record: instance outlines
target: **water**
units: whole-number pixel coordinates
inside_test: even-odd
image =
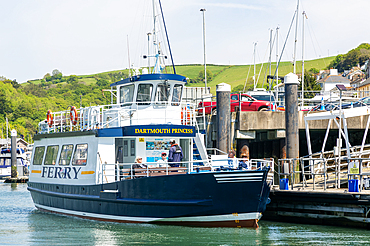
[[[127,224],[99,222],[39,212],[34,206],[26,184],[8,184],[0,183],[0,245],[224,245],[301,245],[305,244],[320,245],[370,245],[370,234],[369,230],[324,226],[306,225],[260,221],[260,229],[238,228],[201,228],[174,226],[165,226],[145,224]]]

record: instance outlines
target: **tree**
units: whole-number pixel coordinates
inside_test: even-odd
[[[52,75],[53,77],[59,74],[63,74],[57,69],[55,69],[52,71]]]
[[[311,92],[305,92],[304,95],[305,98],[313,98],[317,92],[321,90],[321,86],[317,83],[316,78],[314,74],[310,73],[305,70],[304,79],[304,91],[313,91]],[[298,90],[300,90],[302,89],[302,85],[300,82]]]
[[[204,81],[205,76],[204,75],[204,70],[201,70],[198,75],[198,81],[200,82]],[[207,82],[208,82],[212,81],[213,77],[213,73],[211,71],[207,70],[206,69],[207,77]]]
[[[343,72],[344,70],[348,70],[355,66],[364,64],[364,62],[370,58],[370,44],[366,43],[362,43],[364,44],[360,44],[357,48],[351,50],[346,54],[340,54],[335,57],[333,61],[329,64],[328,68],[334,68],[338,69],[339,72]]]
[[[316,68],[311,68],[310,70],[309,68],[309,73],[314,74],[318,74],[320,71]]]
[[[51,77],[50,73],[48,73],[44,75],[43,79],[45,79],[45,81],[47,77]]]

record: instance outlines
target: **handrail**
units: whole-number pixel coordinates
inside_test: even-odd
[[[306,157],[287,159],[278,159],[278,167],[279,185],[280,183],[280,177],[283,176],[290,179],[291,189],[293,190],[295,186],[296,175],[300,175],[301,179],[299,189],[304,189],[308,187],[308,183],[305,177],[312,177],[312,189],[316,191],[317,182],[323,182],[323,188],[325,191],[328,187],[328,183],[331,175],[334,182],[335,180],[334,188],[340,188],[340,180],[342,180],[345,175],[349,181],[350,178],[360,179],[360,192],[364,187],[364,179],[366,176],[370,178],[370,171],[365,172],[363,170],[365,163],[369,171],[370,169],[370,158],[355,158],[357,157],[350,158],[343,156],[341,158],[337,157],[329,158],[318,158]],[[348,163],[355,162],[356,160],[358,164],[358,172],[353,173],[352,174]],[[323,180],[316,181],[316,176],[322,176]],[[289,164],[282,170],[281,172],[281,168],[285,163]],[[300,170],[296,170],[296,165],[300,165]],[[306,161],[309,164],[305,165]]]
[[[132,179],[138,177],[146,177],[164,175],[168,175],[185,174],[202,172],[207,171],[214,171],[217,169],[213,166],[202,165],[205,160],[194,160],[192,161],[175,162],[178,164],[178,167],[171,167],[167,164],[172,164],[171,162],[163,163],[152,162],[134,163],[119,163],[111,164],[99,162],[101,166],[101,177],[99,184],[104,184],[109,182],[108,179],[115,178],[110,181],[123,180],[121,179],[126,178]],[[261,169],[265,167],[270,167],[273,171],[274,162],[270,160],[253,159],[248,161],[249,169],[255,170],[256,169]],[[223,161],[229,161],[231,158],[220,159]],[[236,171],[240,169],[230,169],[226,171]],[[236,161],[241,161],[245,159],[239,158],[240,159],[235,158]],[[166,166],[160,168],[158,164],[164,165]],[[201,165],[193,165],[195,163],[200,163]],[[134,165],[139,165],[142,167],[134,167]]]
[[[75,125],[73,124],[69,114],[68,107],[67,110],[52,113],[53,120],[49,126],[47,119],[39,123],[39,133],[63,132],[68,131],[82,131],[105,128],[142,124],[147,121],[153,122],[157,121],[164,124],[177,124],[195,126],[198,132],[200,130],[196,120],[195,105],[188,103],[181,103],[152,101],[148,102],[134,102],[118,104],[113,104],[97,106],[93,106],[77,109],[78,120]],[[153,107],[152,111],[158,111],[157,118],[153,119],[153,115],[139,115],[140,110],[146,110],[140,107],[144,104]]]

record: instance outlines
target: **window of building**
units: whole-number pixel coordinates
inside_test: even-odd
[[[35,149],[33,161],[33,165],[42,165],[42,163],[44,155],[45,150],[45,146],[38,146],[40,147],[36,147]]]
[[[58,153],[59,147],[58,145],[53,145],[55,146],[48,146],[47,149],[45,158],[44,165],[55,165]]]
[[[73,149],[73,145],[71,144],[69,145],[63,145],[61,150],[59,162],[59,165],[69,165],[72,155]]]
[[[88,148],[88,144],[77,144],[75,148],[74,157],[73,155],[72,165],[86,165],[87,163]]]

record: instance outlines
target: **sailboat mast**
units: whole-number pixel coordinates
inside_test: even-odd
[[[256,77],[255,79],[256,71],[256,65],[255,61],[256,51],[256,47],[257,43],[254,43],[254,53],[253,51],[254,59],[254,73],[253,77],[254,83],[254,91],[256,88]]]
[[[297,0],[297,5],[296,14],[297,12],[296,19],[296,23],[295,40],[294,47],[293,64],[293,73],[296,74],[296,53],[297,39],[298,23],[298,14],[299,4],[299,0]]]
[[[278,70],[279,56],[278,41],[278,33],[279,27],[277,27],[276,30],[276,86],[278,83]]]
[[[271,62],[272,48],[272,34],[273,30],[271,28],[270,30],[270,47],[269,62],[269,75],[271,75]]]
[[[304,25],[305,11],[303,11],[302,16],[303,17],[302,24],[302,74],[301,78],[302,82],[302,108],[303,110],[304,102]]]

